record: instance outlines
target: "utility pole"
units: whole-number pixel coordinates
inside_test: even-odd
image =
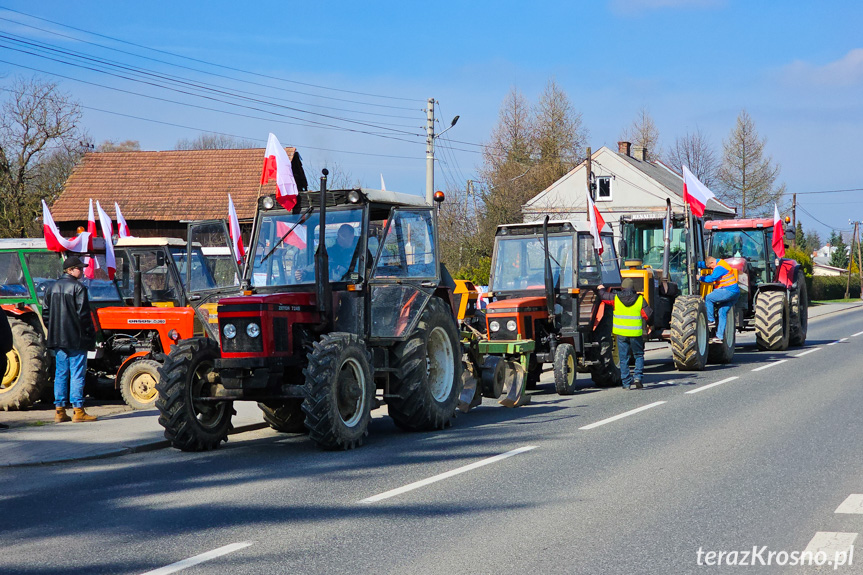
[[[792,219],[793,229],[795,233],[794,238],[792,241],[792,247],[796,247],[796,233],[797,229],[796,214],[796,193],[794,193],[792,203]]]
[[[858,261],[858,269],[860,277],[861,299],[863,299],[863,259],[861,259],[860,231],[859,227],[862,222],[858,221],[855,224],[855,237],[857,241]]]
[[[854,260],[854,245],[855,241],[859,241],[857,235],[859,222],[849,222],[854,224],[849,252],[849,257],[848,272],[846,282],[846,290],[844,295],[844,299],[848,299],[850,294],[850,278]],[[860,263],[858,260],[858,268],[860,267]],[[858,246],[858,254],[859,252],[859,244]],[[859,261],[859,254],[858,259]]]
[[[434,182],[434,141],[435,137],[434,130],[434,106],[435,102],[434,98],[429,98],[427,110],[427,124],[426,128],[427,134],[426,167],[426,201],[429,206],[433,206]]]

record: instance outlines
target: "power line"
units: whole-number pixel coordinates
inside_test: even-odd
[[[197,62],[218,68],[225,69],[264,78],[276,80],[288,83],[321,89],[370,97],[385,99],[415,102],[421,102],[420,98],[408,98],[375,94],[336,88],[266,75],[211,62],[158,49],[128,41],[83,29],[9,8],[5,6],[0,6],[2,9],[38,20],[94,36],[99,37],[120,43],[186,60]],[[414,108],[403,108],[412,110]],[[319,95],[318,97],[328,97]]]
[[[863,191],[863,188],[857,188],[855,189],[826,190],[813,191],[795,192],[799,195],[808,194],[820,194],[839,193],[848,192]]]
[[[798,202],[796,207],[798,208],[814,220],[827,228],[831,230],[842,231],[850,231],[850,228],[839,228],[829,225],[818,219],[807,210]]]

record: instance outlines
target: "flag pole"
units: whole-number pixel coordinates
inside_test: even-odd
[[[245,259],[242,276],[242,289],[247,291],[251,286],[251,282],[245,278],[249,268],[250,260],[254,259],[256,252],[255,234],[257,230],[258,210],[263,183],[260,182],[256,197],[253,221],[249,243],[250,250]]]

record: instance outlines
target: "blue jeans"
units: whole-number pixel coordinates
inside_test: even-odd
[[[622,385],[625,389],[631,386],[633,379],[641,381],[643,373],[644,363],[644,344],[643,337],[632,337],[617,335],[617,341],[619,356],[619,367],[621,375]],[[630,350],[635,359],[634,376],[630,374],[628,362],[630,354]]]
[[[728,310],[735,304],[739,297],[740,293],[731,291],[727,289],[717,289],[708,294],[705,298],[705,303],[708,322],[713,322],[715,317],[714,312],[715,305],[717,307],[718,317],[717,322],[716,337],[724,337],[725,327]]]
[[[82,408],[84,404],[84,390],[87,350],[75,350],[55,349],[56,367],[54,385],[55,406],[66,407],[70,394],[72,406],[76,408]]]

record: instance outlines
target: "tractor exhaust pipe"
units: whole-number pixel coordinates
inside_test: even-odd
[[[332,291],[330,283],[328,259],[325,236],[326,232],[326,199],[328,170],[323,168],[320,180],[319,215],[319,244],[315,256],[315,275],[317,282],[317,308],[322,318],[322,324],[326,331],[331,331],[332,327],[333,313]]]
[[[670,199],[667,197],[666,216],[663,234],[664,248],[662,270],[664,281],[668,281],[670,270],[670,252],[672,229],[672,211]]]
[[[133,307],[141,307],[142,299],[142,273],[140,269],[140,255],[135,253],[134,258],[133,287]]]
[[[543,224],[544,261],[545,279],[546,304],[549,318],[555,326],[556,320],[554,312],[554,290],[553,277],[551,268],[548,235],[548,227],[549,217],[545,216]]]

